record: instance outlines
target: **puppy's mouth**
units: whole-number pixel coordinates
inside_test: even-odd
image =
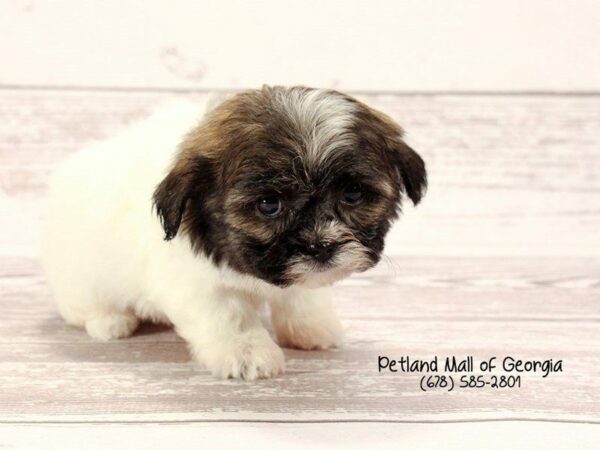
[[[316,262],[310,270],[309,273],[321,273],[326,272],[331,270],[335,270],[335,266],[329,263],[320,263]]]
[[[367,248],[355,241],[347,241],[336,246],[335,250],[326,257],[322,255],[309,255],[303,254],[290,259],[287,272],[290,278],[294,280],[292,284],[297,284],[312,288],[316,288],[332,284],[345,278],[354,272],[359,272],[364,271],[371,267],[376,263],[377,259],[373,257],[372,252]]]
[[[297,273],[301,273],[305,275],[311,274],[324,273],[332,271],[339,270],[340,267],[330,261],[324,262],[315,261],[309,258],[308,257],[306,262],[302,264],[298,264],[298,266],[301,266],[301,270],[297,270]]]

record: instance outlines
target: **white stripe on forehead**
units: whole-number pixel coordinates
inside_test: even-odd
[[[306,163],[317,165],[327,158],[335,149],[353,144],[353,136],[350,130],[354,120],[355,105],[342,96],[323,89],[316,90],[296,89],[287,89],[276,92],[275,101],[281,108],[281,112],[287,116],[303,140],[306,151]]]

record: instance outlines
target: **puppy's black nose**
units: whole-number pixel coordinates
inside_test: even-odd
[[[309,244],[307,247],[307,253],[320,263],[324,263],[330,260],[335,252],[336,249],[334,245],[321,243],[317,243],[315,244]]]

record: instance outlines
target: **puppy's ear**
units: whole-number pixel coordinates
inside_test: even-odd
[[[424,161],[418,154],[401,139],[397,139],[392,145],[393,159],[400,173],[406,194],[410,198],[414,205],[418,204],[425,192],[427,185],[427,175]]]
[[[201,156],[190,158],[181,157],[174,167],[157,187],[153,196],[153,202],[165,233],[165,240],[170,240],[175,237],[180,227],[189,200],[197,200],[201,203],[202,197],[206,195],[213,181],[212,163],[208,158]]]
[[[361,145],[365,145],[379,149],[392,168],[399,173],[401,185],[399,189],[403,189],[415,205],[419,203],[426,189],[427,183],[427,177],[424,160],[402,140],[403,130],[388,116],[357,101],[358,105],[356,132],[361,138]]]

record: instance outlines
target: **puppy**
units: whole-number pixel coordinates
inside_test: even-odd
[[[280,345],[306,349],[325,349],[339,345],[343,329],[332,308],[329,285],[355,272],[364,271],[378,263],[384,246],[384,238],[399,211],[403,192],[417,205],[427,184],[424,160],[402,141],[402,129],[385,115],[342,93],[325,89],[269,87],[236,94],[201,115],[199,105],[181,105],[165,110],[114,138],[77,153],[59,168],[51,182],[49,208],[43,240],[43,263],[60,312],[68,323],[85,328],[91,337],[103,340],[127,337],[133,333],[141,319],[172,323],[178,334],[186,340],[194,357],[218,377],[251,379],[272,377],[284,371],[284,354],[261,323],[256,310],[265,302],[270,303],[273,326]]]

